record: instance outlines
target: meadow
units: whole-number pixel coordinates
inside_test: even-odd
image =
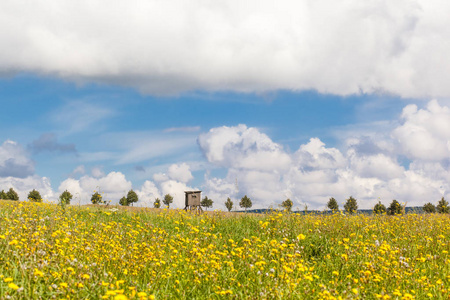
[[[143,210],[132,211],[94,206],[87,207],[65,206],[42,203],[0,201],[0,299],[418,299],[449,299],[450,293],[450,221],[449,214],[407,214],[402,216],[362,215],[347,216],[341,213],[326,215],[300,215],[277,212],[266,214],[234,214],[214,212],[197,215],[175,209]]]

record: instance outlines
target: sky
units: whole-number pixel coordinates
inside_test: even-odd
[[[140,206],[152,206],[155,199],[169,193],[175,197],[173,207],[184,208],[184,190],[199,190],[214,201],[213,209],[225,209],[224,203],[229,196],[237,204],[244,194],[251,198],[254,208],[276,208],[288,197],[294,202],[294,209],[324,209],[330,197],[334,197],[341,206],[350,195],[356,198],[360,208],[372,208],[379,200],[387,206],[394,198],[412,207],[450,197],[450,21],[450,2],[436,0],[400,1],[306,1],[139,1],[113,2],[102,0],[79,1],[57,0],[36,1],[6,0],[0,2],[0,108],[0,189],[14,188],[23,201],[31,189],[37,189],[46,201],[56,202],[60,193],[67,189],[75,196],[71,204],[88,204],[94,191],[99,191],[114,204],[132,188],[138,193]]]

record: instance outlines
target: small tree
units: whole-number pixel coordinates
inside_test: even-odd
[[[154,208],[160,208],[161,204],[161,202],[159,198],[156,198],[154,204]]]
[[[423,211],[427,213],[434,213],[436,212],[436,208],[435,205],[429,202],[430,203],[426,203],[423,207]]]
[[[438,213],[448,213],[450,212],[449,203],[442,197],[438,204],[436,208]]]
[[[102,195],[97,192],[94,192],[94,193],[91,198],[91,203],[94,204],[101,204],[103,203],[102,196]]]
[[[225,205],[229,212],[230,212],[232,208],[234,203],[233,204],[233,200],[232,202],[231,200],[228,196],[226,203],[225,201]]]
[[[66,204],[69,205],[71,200],[72,200],[73,196],[72,195],[69,191],[65,190],[64,193],[63,191],[59,197],[59,200],[61,204],[66,205]]]
[[[244,208],[246,212],[247,210],[247,208],[251,208],[252,207],[252,203],[251,199],[246,196],[248,195],[245,195],[241,200],[239,204],[241,208]]]
[[[200,203],[201,206],[206,208],[206,209],[213,206],[213,200],[211,199],[206,196],[205,196]]]
[[[380,202],[382,201],[378,201],[378,203],[374,206],[373,211],[374,214],[385,214],[386,212],[386,207]]]
[[[123,196],[119,201],[119,204],[123,206],[128,206],[128,204],[127,197]]]
[[[33,189],[33,190],[29,192],[28,197],[27,197],[29,201],[34,202],[42,202],[42,198],[40,194],[37,190]]]
[[[289,212],[290,212],[293,206],[293,203],[289,198],[285,200],[281,203],[281,207],[283,208]]]
[[[351,196],[346,200],[344,207],[344,208],[347,213],[352,214],[356,213],[357,209],[358,209],[357,200]]]
[[[173,202],[173,198],[170,194],[166,194],[164,197],[163,202],[168,208],[170,208],[170,204]]]
[[[16,191],[12,188],[10,188],[8,192],[6,194],[6,199],[9,200],[18,201],[19,199],[19,197]]]
[[[0,193],[0,199],[6,200],[7,199],[7,195],[4,191],[3,189]]]
[[[127,205],[135,203],[138,201],[138,197],[136,193],[137,192],[133,192],[135,191],[131,189],[127,194],[127,198],[126,196],[127,201]]]
[[[334,211],[338,211],[339,210],[339,206],[336,200],[334,199],[336,198],[331,197],[328,202],[327,205],[328,208],[334,212]]]
[[[403,210],[402,207],[398,201],[394,199],[391,203],[389,207],[387,209],[387,214],[390,215],[399,215],[403,214]]]

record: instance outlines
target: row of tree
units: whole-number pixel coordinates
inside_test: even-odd
[[[379,201],[373,208],[374,214],[382,214],[393,215],[404,214],[405,206],[400,204],[395,198],[387,208]],[[442,197],[436,206],[431,203],[426,203],[423,207],[423,211],[430,213],[450,213],[449,203]],[[135,191],[131,189],[128,193],[119,200],[119,204],[123,206],[128,206],[138,202],[139,198]],[[354,197],[350,196],[346,201],[344,205],[344,209],[346,213],[351,214],[356,213],[358,206],[357,201]],[[11,187],[6,193],[3,189],[0,193],[0,199],[18,201],[19,197],[16,191]],[[74,196],[66,190],[60,194],[59,199],[60,204],[69,205]],[[95,191],[91,197],[91,204],[105,204],[107,203],[99,192]],[[246,195],[239,201],[239,206],[246,210],[252,207],[252,200]],[[42,202],[42,198],[40,194],[37,190],[33,189],[28,195],[29,201],[36,202]],[[339,211],[339,206],[335,198],[331,197],[326,206],[333,211]],[[213,206],[213,200],[205,196],[200,203],[201,207],[209,208]],[[294,203],[288,198],[279,205],[284,209],[291,211]],[[173,196],[166,194],[163,199],[162,202],[166,207],[170,208],[170,204],[173,203]],[[228,211],[231,211],[235,203],[228,197],[224,204]],[[153,204],[155,208],[161,208],[161,199],[156,198]],[[307,210],[307,205],[304,209]]]
[[[405,213],[405,205],[401,205],[395,198],[387,208],[379,201],[373,208],[373,213],[378,214],[397,215]],[[432,203],[428,203],[423,206],[423,211],[427,213],[436,213],[434,212],[443,213],[449,213],[450,211],[449,204],[443,196],[436,206]],[[344,209],[347,213],[351,214],[355,213],[358,209],[357,200],[351,196],[346,200],[346,202],[344,205]],[[330,198],[327,204],[328,208],[333,211],[339,211],[339,206],[337,202],[334,198]]]

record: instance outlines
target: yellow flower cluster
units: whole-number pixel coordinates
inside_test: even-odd
[[[449,254],[450,248],[450,225],[448,216],[439,215],[369,216],[362,215],[348,216],[339,214],[327,215],[299,215],[275,212],[267,215],[244,214],[235,216],[220,212],[198,215],[178,210],[137,211],[133,212],[94,207],[61,207],[43,203],[13,202],[0,201],[0,298],[65,298],[80,299],[91,298],[114,299],[217,299],[222,298],[245,299],[405,299],[449,298],[450,279]]]

